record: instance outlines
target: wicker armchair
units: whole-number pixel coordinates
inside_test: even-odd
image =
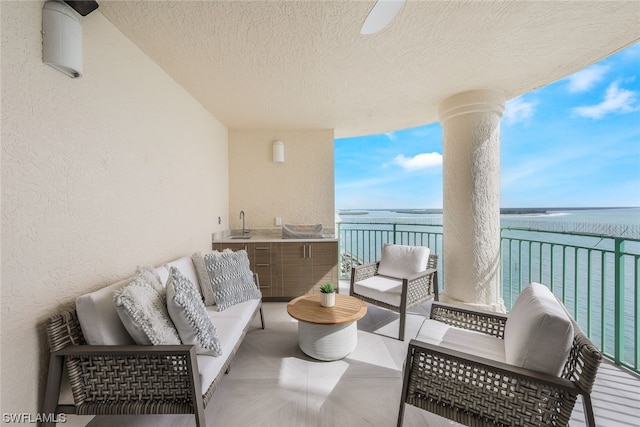
[[[86,345],[75,310],[74,310],[47,319],[47,332],[50,350],[50,359],[43,413],[60,413],[84,415],[191,414],[195,414],[196,426],[205,426],[204,409],[211,398],[224,373],[228,371],[232,359],[247,332],[247,327],[231,352],[220,372],[203,396],[201,386],[195,345],[161,345],[157,346],[131,345]],[[71,386],[75,404],[62,405],[58,403],[65,364]],[[260,305],[252,316],[260,312],[263,330],[264,322]],[[50,422],[43,425],[50,426],[56,425]]]
[[[401,291],[399,304],[391,304],[374,297],[370,294],[366,295],[356,289],[356,284],[367,279],[378,275],[379,262],[362,265],[353,267],[351,274],[350,287],[350,295],[358,298],[367,303],[391,310],[400,314],[399,334],[398,339],[404,341],[406,318],[406,313],[408,309],[423,303],[431,299],[438,300],[438,289],[437,268],[438,256],[434,254],[430,254],[428,258],[426,270],[401,279]]]
[[[457,422],[472,426],[567,426],[578,395],[582,396],[587,425],[596,426],[590,396],[602,355],[571,318],[574,328],[574,337],[572,347],[560,377],[544,374],[470,354],[411,339],[405,364],[404,379],[398,419],[398,427],[402,426],[405,404],[409,404]],[[430,318],[446,324],[487,334],[503,339],[508,316],[490,312],[470,310],[434,302]]]

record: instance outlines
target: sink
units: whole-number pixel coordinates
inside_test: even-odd
[[[247,239],[251,239],[252,236],[230,236],[230,239],[240,239],[238,240],[242,239],[246,240]]]

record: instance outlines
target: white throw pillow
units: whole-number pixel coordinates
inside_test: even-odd
[[[170,318],[166,306],[166,291],[156,274],[149,270],[139,270],[133,280],[122,288],[114,293],[114,302],[119,316],[126,329],[137,344],[146,345],[181,344],[177,331]]]
[[[516,300],[506,322],[504,337],[505,355],[507,363],[528,369],[553,375],[560,375],[572,346],[574,333],[572,321],[551,291],[544,285],[537,283],[532,283],[523,290]]]
[[[172,266],[166,288],[167,308],[183,344],[195,344],[197,354],[207,354],[219,357],[222,353],[221,345],[216,328],[207,314],[205,306],[195,285],[176,268]]]
[[[406,278],[412,275],[426,270],[430,252],[429,248],[422,246],[415,246],[387,244],[383,247],[380,263],[378,269],[378,274],[401,279]]]

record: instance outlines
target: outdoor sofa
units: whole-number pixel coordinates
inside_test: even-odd
[[[258,277],[250,272],[245,251],[218,253],[214,251],[206,254],[198,253],[180,258],[156,268],[141,269],[132,277],[77,298],[76,309],[50,318],[47,323],[50,359],[43,412],[52,414],[105,415],[171,414],[194,414],[197,426],[205,426],[204,411],[222,377],[227,371],[255,316],[259,311],[264,329]],[[130,297],[145,301],[135,293],[153,293],[159,289],[160,296],[149,305],[162,305],[163,290],[174,298],[166,299],[167,312],[172,320],[151,318],[133,320],[125,314]],[[173,322],[178,332],[178,341],[174,344],[153,345],[153,341],[176,341],[172,331],[148,332],[145,328],[157,328],[149,323]],[[63,375],[68,376],[74,403],[59,402]],[[182,301],[187,309],[176,308],[177,301]],[[140,345],[139,340],[151,339],[151,343]],[[134,309],[129,308],[136,316],[139,305],[134,305]],[[186,317],[181,320],[175,318],[186,313]],[[189,309],[197,315],[188,315]]]

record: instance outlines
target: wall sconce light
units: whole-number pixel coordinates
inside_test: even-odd
[[[62,72],[73,79],[82,76],[82,27],[72,8],[66,4],[56,1],[49,1],[44,4],[42,16],[43,51],[42,56],[43,62]]]
[[[284,142],[280,140],[277,140],[273,142],[273,162],[276,163],[284,163]]]

